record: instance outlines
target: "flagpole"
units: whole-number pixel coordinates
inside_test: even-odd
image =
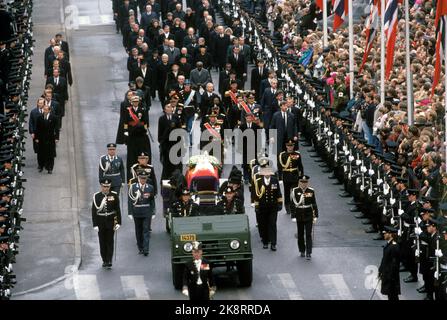
[[[323,47],[327,47],[328,45],[328,34],[327,29],[328,31],[327,20],[327,0],[323,0]]]
[[[350,99],[354,99],[354,58],[353,37],[353,11],[352,0],[349,0],[348,3],[349,28],[349,67],[350,89]]]
[[[406,53],[406,74],[407,96],[407,111],[408,125],[414,125],[414,114],[413,91],[413,82],[411,69],[410,50],[410,42],[409,11],[409,0],[405,0],[405,35],[406,41],[405,39]]]
[[[380,0],[381,2],[381,75],[380,96],[380,101],[382,106],[384,105],[385,99],[385,34],[384,30],[385,12],[385,0]]]
[[[444,49],[445,61],[444,59],[445,65],[444,75],[445,79],[445,116],[444,114],[445,122],[445,126],[444,130],[445,138],[445,147],[444,145],[446,156],[445,160],[447,163],[447,29],[446,31],[447,26],[445,25],[446,17],[440,17],[444,20],[441,22],[445,37],[445,44]],[[441,68],[442,66],[442,57],[441,59]],[[447,170],[447,164],[446,166],[446,172]]]

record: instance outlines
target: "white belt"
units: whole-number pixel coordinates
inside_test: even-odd
[[[119,173],[107,174],[107,173],[104,175],[111,176],[117,176],[121,174]]]
[[[313,205],[307,205],[303,206],[299,206],[296,208],[302,209],[309,208]]]
[[[421,240],[421,244],[423,245],[427,245],[428,247],[428,243],[424,241]]]
[[[108,216],[116,213],[116,211],[111,211],[113,212],[109,212],[103,213],[97,212],[97,215],[102,216]]]
[[[148,207],[151,205],[149,204],[144,204],[140,205],[134,205],[134,207]]]
[[[445,264],[440,264],[440,268],[445,269],[447,269],[447,265]]]
[[[410,227],[410,224],[405,222],[404,223],[405,228],[406,227]]]

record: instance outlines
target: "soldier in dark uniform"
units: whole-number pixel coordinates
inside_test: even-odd
[[[139,172],[144,171],[148,174],[148,183],[152,185],[154,188],[155,195],[157,195],[158,189],[157,185],[157,181],[154,168],[153,165],[149,164],[149,156],[147,152],[141,152],[138,156],[138,162],[134,164],[131,168],[132,179],[136,182],[137,177]]]
[[[302,176],[304,173],[301,156],[299,152],[295,150],[295,142],[293,139],[289,139],[286,143],[286,151],[281,152],[278,158],[280,167],[283,174],[284,192],[284,198],[286,213],[289,214],[291,213],[290,208],[290,194],[292,189],[297,186],[298,181],[298,177]],[[292,216],[293,220],[295,217],[293,214]]]
[[[416,241],[419,241],[419,253],[417,250],[415,253],[418,258],[419,262],[419,271],[423,277],[424,285],[416,290],[420,293],[426,293],[426,283],[429,281],[428,278],[432,264],[430,260],[428,249],[430,235],[427,231],[427,225],[426,225],[434,211],[433,209],[427,209],[421,208],[419,214],[421,219],[418,225],[415,229],[415,233],[417,238]]]
[[[129,219],[134,220],[135,226],[135,231],[138,249],[139,249],[139,254],[143,254],[148,257],[149,251],[150,232],[152,217],[155,210],[154,191],[154,187],[150,184],[147,183],[148,175],[145,171],[141,171],[138,176],[138,181],[130,185],[128,194],[129,202]]]
[[[315,192],[313,188],[308,187],[309,176],[304,175],[299,177],[299,182],[298,186],[292,190],[290,196],[292,201],[291,206],[291,210],[296,217],[297,225],[297,229],[298,247],[300,252],[300,256],[304,257],[306,253],[306,260],[311,260],[312,246],[312,228],[318,217],[318,209],[316,201]],[[303,236],[305,232],[306,237]]]
[[[408,204],[404,212],[401,216],[403,228],[400,245],[402,262],[404,266],[410,273],[410,275],[402,281],[407,283],[412,282],[418,282],[417,271],[417,266],[414,255],[412,249],[413,242],[410,238],[410,236],[413,232],[415,226],[414,223],[414,219],[418,216],[419,210],[419,206],[417,200],[420,191],[413,189],[408,189]]]
[[[262,239],[264,249],[268,249],[268,245],[270,242],[272,251],[276,251],[277,239],[277,215],[278,211],[281,211],[283,201],[278,179],[274,174],[272,168],[262,168],[256,181],[254,186],[256,195],[255,208],[259,213],[258,219],[260,235]]]
[[[244,214],[245,210],[244,205],[240,198],[237,197],[235,191],[232,186],[227,186],[225,189],[223,194],[223,198],[219,201],[217,205],[219,214]]]
[[[179,200],[175,202],[171,205],[171,209],[172,217],[179,217],[198,216],[200,215],[199,210],[199,205],[196,204],[191,198],[190,191],[187,189],[183,189]]]
[[[99,182],[106,178],[111,180],[111,191],[116,192],[119,196],[122,184],[125,182],[125,177],[124,166],[122,158],[116,155],[116,144],[110,142],[107,146],[108,154],[101,156],[99,164]]]
[[[183,279],[183,286],[182,293],[187,296],[193,301],[198,301],[209,300],[216,293],[216,287],[214,282],[212,268],[210,263],[202,257],[203,252],[201,243],[194,241],[192,251],[192,260],[185,264]]]
[[[244,188],[241,187],[242,183],[242,172],[235,166],[233,166],[228,178],[228,180],[222,183],[221,187],[219,189],[219,194],[223,195],[225,191],[228,186],[232,187],[232,188],[235,193],[235,197],[239,199],[242,203],[243,205],[244,201]]]
[[[436,292],[436,300],[438,300],[439,290],[439,281],[434,281],[439,279],[439,274],[437,279],[435,279],[437,267],[437,260],[443,256],[442,251],[438,249],[439,233],[439,229],[441,222],[434,218],[430,218],[427,222],[427,232],[429,236],[427,240],[428,240],[428,253],[429,259],[433,259],[431,264],[431,268],[427,270],[425,286],[426,292],[426,296],[424,300],[434,300],[434,296]]]
[[[381,293],[388,296],[388,300],[399,300],[400,288],[399,266],[400,264],[400,251],[399,246],[396,241],[397,235],[398,230],[392,227],[385,226],[383,231],[384,235],[384,239],[387,241],[387,245],[383,248],[383,256],[379,270],[379,278],[382,282],[381,287]]]
[[[102,267],[110,269],[112,266],[112,261],[114,246],[114,232],[119,229],[121,222],[121,214],[118,194],[110,189],[112,182],[110,179],[103,179],[101,182],[101,192],[94,193],[92,205],[92,214],[93,228],[98,232],[100,248],[100,252],[103,262]]]

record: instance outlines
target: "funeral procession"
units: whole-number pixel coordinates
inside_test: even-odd
[[[182,304],[170,315],[210,317],[220,311],[226,314],[272,314],[268,301],[297,300],[447,300],[447,0],[0,0],[0,300],[164,300]],[[243,305],[190,308],[189,301],[213,301],[245,301]]]

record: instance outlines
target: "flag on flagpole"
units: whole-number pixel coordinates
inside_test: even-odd
[[[396,38],[397,34],[398,18],[397,19],[398,13],[398,0],[388,0],[385,11],[384,22],[384,30],[386,37],[386,62],[385,77],[388,79],[391,73],[392,68],[394,59],[394,54]]]
[[[438,1],[436,10],[436,14],[435,25],[437,29],[436,54],[436,59],[434,75],[433,79],[432,96],[434,93],[434,91],[440,80],[442,62],[444,58],[445,52],[445,35],[447,24],[447,1]]]
[[[366,22],[366,46],[361,66],[358,73],[361,73],[366,62],[370,52],[373,46],[375,37],[378,29],[379,23],[379,11],[378,0],[370,0],[370,14]]]
[[[334,16],[333,31],[335,32],[337,28],[341,26],[346,19],[346,18],[348,14],[348,1],[350,0],[333,0],[332,5],[333,3],[334,12]]]
[[[315,2],[318,7],[322,10],[323,10],[323,0],[316,0]]]

